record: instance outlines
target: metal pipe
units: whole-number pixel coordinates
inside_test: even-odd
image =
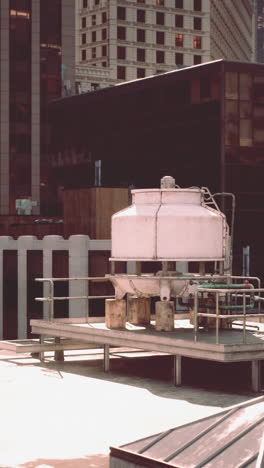
[[[219,294],[217,291],[216,296],[216,344],[219,344],[219,319],[220,321],[219,316]]]
[[[50,280],[49,283],[49,294],[50,292],[49,299],[49,319],[51,322],[54,318],[54,285],[53,280]]]
[[[194,333],[194,341],[197,342],[198,340],[198,306],[198,291],[196,291],[194,295]]]
[[[246,297],[244,293],[243,298],[243,317],[244,315],[243,320],[243,342],[245,345],[246,341]]]

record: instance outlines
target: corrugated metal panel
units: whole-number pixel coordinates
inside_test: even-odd
[[[237,468],[246,468],[255,467],[259,453],[264,430],[264,396],[248,402],[234,406],[212,416],[181,426],[177,427],[156,435],[127,444],[119,448],[111,448],[111,456],[117,461],[120,468],[127,468],[135,464],[144,467],[150,467],[205,468],[218,468],[222,467]]]

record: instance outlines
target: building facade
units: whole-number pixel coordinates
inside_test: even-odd
[[[207,62],[216,59],[222,59],[248,61],[252,60],[252,7],[251,0],[242,0],[237,9],[237,0],[77,0],[76,27],[77,92],[83,92],[111,85],[123,81],[138,79],[175,69]]]
[[[16,199],[30,199],[37,203],[33,208],[33,212],[38,213],[40,209],[41,197],[45,198],[46,177],[45,172],[46,163],[44,158],[47,151],[47,126],[45,109],[48,101],[74,89],[75,61],[75,40],[74,21],[75,5],[71,0],[1,0],[0,5],[0,214],[14,214],[16,210]]]
[[[260,63],[264,63],[264,0],[254,0],[254,59],[255,61]]]

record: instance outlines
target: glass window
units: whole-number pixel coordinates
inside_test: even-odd
[[[175,8],[182,9],[183,7],[183,0],[175,0]]]
[[[195,30],[201,30],[202,28],[202,18],[198,17],[194,17],[193,19],[194,25],[195,26],[193,26]]]
[[[196,49],[201,49],[202,47],[202,37],[200,36],[194,36],[193,39],[193,47]]]
[[[165,21],[165,17],[164,13],[160,12],[156,12],[156,24],[160,25],[164,25]]]
[[[122,20],[126,20],[126,8],[124,7],[118,6],[117,9],[117,19]]]
[[[175,46],[178,47],[183,47],[183,34],[176,34],[175,39]]]
[[[194,11],[201,11],[202,9],[202,0],[194,0],[194,4],[193,2],[194,7]]]
[[[100,3],[100,0],[94,0],[94,4],[97,5],[101,4]]]
[[[96,47],[93,47],[92,50],[92,58],[96,58]]]
[[[143,68],[137,68],[137,78],[144,78],[145,76],[145,69]]]
[[[238,73],[232,72],[227,72],[225,76],[225,97],[228,99],[238,99]]]
[[[165,55],[164,51],[156,51],[156,63],[164,63],[165,61]]]
[[[122,26],[118,26],[117,29],[117,38],[120,40],[126,40],[126,28]]]
[[[83,0],[83,8],[87,8],[88,4],[88,0]]]
[[[163,31],[157,31],[156,34],[156,43],[159,44],[164,44],[165,40],[165,35]]]
[[[108,64],[104,61],[103,63],[102,61],[102,67],[106,67],[107,65]]]
[[[85,61],[86,59],[86,51],[84,48],[81,52],[81,57],[82,61]]]
[[[120,46],[118,46],[117,49],[117,58],[122,60],[126,59],[126,47]]]
[[[82,44],[86,44],[86,33],[82,33]]]
[[[156,5],[159,6],[164,6],[165,5],[165,1],[163,0],[156,0]]]
[[[126,78],[126,68],[123,66],[118,66],[117,69],[117,77],[118,79],[122,79],[125,80]]]
[[[105,45],[103,46],[102,47],[102,55],[104,58],[107,54],[107,46]]]
[[[137,42],[145,42],[145,30],[141,29],[137,29]]]
[[[137,61],[141,62],[145,62],[145,49],[139,48],[137,48]]]
[[[146,11],[144,10],[137,9],[137,22],[145,23],[146,17]]]
[[[248,119],[244,119],[240,120],[240,146],[252,146],[253,143],[252,138],[252,121]]]
[[[102,14],[102,23],[106,23],[107,21],[107,14],[108,13],[104,12]]]
[[[194,55],[193,60],[194,65],[200,64],[202,62],[202,58],[201,55]]]
[[[94,13],[92,16],[92,24],[93,26],[96,25],[96,16]]]
[[[86,17],[82,17],[81,22],[82,28],[86,28]]]
[[[92,31],[92,42],[96,42],[96,31]]]
[[[252,75],[250,74],[244,73],[240,73],[240,99],[245,100],[251,100],[252,98]]]
[[[184,57],[183,53],[176,53],[175,56],[175,64],[178,65],[183,65],[183,57]]]
[[[175,26],[181,28],[183,28],[183,15],[176,15],[175,18]]]
[[[102,29],[102,40],[106,40],[107,38],[107,29],[105,28],[106,29]]]
[[[141,3],[145,4],[145,0],[137,0],[137,3]]]
[[[252,118],[252,101],[241,101],[240,99],[240,118],[244,118],[247,119]]]

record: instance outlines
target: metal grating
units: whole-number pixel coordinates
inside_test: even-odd
[[[264,430],[264,397],[260,397],[227,409],[216,414],[169,430],[125,445],[118,448],[110,447],[110,468],[146,467],[159,468],[166,467],[189,468],[218,468],[222,467],[237,468],[252,468],[257,466],[262,467],[263,459],[263,453],[260,449]]]

